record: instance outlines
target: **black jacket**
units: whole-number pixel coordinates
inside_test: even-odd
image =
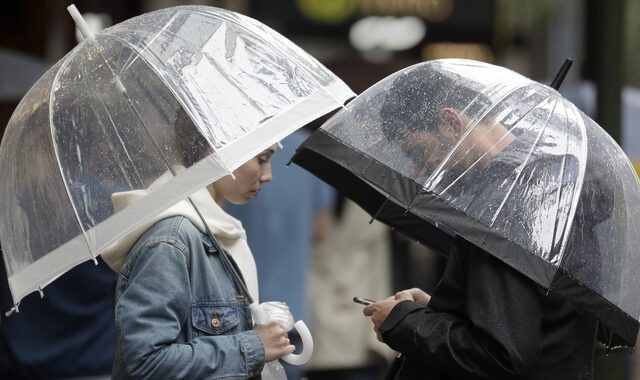
[[[400,373],[401,379],[593,379],[593,359],[597,327],[596,320],[578,310],[566,299],[547,291],[486,252],[459,237],[454,244],[441,282],[433,294],[428,307],[421,307],[410,301],[401,302],[395,307],[381,326],[382,337],[390,347],[404,354],[405,359]]]

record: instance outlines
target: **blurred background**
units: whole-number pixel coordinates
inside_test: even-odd
[[[640,116],[640,71],[636,69],[640,56],[640,46],[634,37],[640,34],[640,0],[413,0],[216,0],[204,1],[154,0],[76,0],[75,4],[93,28],[99,30],[145,12],[176,5],[199,4],[225,8],[256,18],[292,40],[331,69],[358,93],[396,70],[421,61],[448,57],[471,58],[504,66],[544,83],[549,84],[567,57],[575,62],[559,91],[594,119],[621,145],[636,167],[640,171],[640,127],[636,121]],[[0,133],[3,131],[15,107],[29,88],[50,66],[77,44],[75,25],[66,10],[71,1],[49,0],[1,0],[0,5]],[[427,249],[396,235],[392,237],[393,257],[393,289],[419,285],[429,291],[437,284],[441,260]],[[597,351],[597,379],[640,379],[640,364],[635,363],[632,353],[620,350],[608,351]]]

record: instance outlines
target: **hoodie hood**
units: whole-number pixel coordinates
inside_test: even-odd
[[[246,240],[246,234],[241,222],[225,212],[215,201],[207,189],[202,189],[190,195],[191,202],[186,199],[159,213],[152,219],[132,230],[103,252],[100,255],[113,271],[119,272],[126,257],[137,240],[155,223],[166,218],[176,216],[184,216],[197,228],[203,233],[207,233],[207,225],[220,245],[233,257],[241,272],[253,299],[258,302],[257,272],[254,260]],[[165,182],[172,177],[171,173],[167,173],[155,181],[148,189],[127,191],[111,194],[115,213],[138,201],[152,192],[154,188]],[[202,215],[202,219],[195,208],[194,204]]]

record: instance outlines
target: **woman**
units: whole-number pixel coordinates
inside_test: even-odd
[[[117,344],[113,373],[114,379],[142,378],[193,379],[217,378],[234,379],[247,379],[259,376],[265,363],[279,358],[294,351],[284,330],[277,322],[253,326],[248,296],[222,260],[223,250],[227,251],[255,301],[258,297],[256,269],[241,223],[223,211],[221,207],[225,201],[241,205],[256,196],[263,185],[272,179],[270,161],[276,147],[272,145],[234,171],[235,179],[227,175],[190,196],[191,201],[183,201],[158,216],[152,225],[141,234],[134,234],[121,240],[119,248],[102,256],[119,275],[116,291],[115,313]],[[209,147],[187,136],[199,136],[182,130],[177,141],[183,147],[182,164],[186,166],[200,158],[189,156]],[[114,208],[121,208],[145,196],[149,190],[137,190],[113,195]],[[169,173],[155,181],[151,188],[171,177]],[[176,127],[178,131],[183,117],[178,116]],[[214,236],[207,234],[207,225]],[[135,238],[135,245],[128,244]]]

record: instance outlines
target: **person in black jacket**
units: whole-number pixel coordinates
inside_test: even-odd
[[[436,290],[430,295],[418,289],[406,290],[364,308],[364,315],[371,317],[378,339],[403,355],[404,362],[400,370],[400,379],[593,379],[593,358],[598,322],[565,298],[548,291],[489,253],[458,236],[453,243],[442,279]],[[415,175],[425,179],[455,144],[461,144],[456,152],[464,152],[451,158],[444,183],[450,184],[464,175],[468,186],[450,187],[447,201],[462,210],[509,210],[500,215],[517,215],[538,204],[540,216],[549,211],[541,201],[548,184],[543,180],[524,189],[528,194],[513,194],[509,198],[533,203],[525,205],[510,200],[502,203],[501,181],[516,170],[521,170],[521,178],[542,177],[562,167],[567,172],[556,190],[567,190],[577,172],[577,159],[570,155],[554,155],[537,157],[528,149],[531,145],[526,136],[515,136],[509,127],[496,122],[490,115],[478,122],[466,115],[460,104],[473,98],[476,106],[488,100],[466,88],[460,88],[447,94],[439,94],[437,86],[444,86],[449,78],[421,78],[419,72],[397,79],[405,81],[403,89],[410,88],[416,93],[393,97],[393,85],[380,114],[392,121],[382,127],[390,139],[400,140],[407,155],[414,157]],[[431,119],[431,123],[416,124],[408,133],[397,134],[398,115],[407,109],[425,108],[424,93],[435,99],[417,120]],[[515,236],[536,233],[535,218],[530,223],[516,217],[519,223],[500,221]],[[486,224],[495,212],[473,214],[475,219]],[[569,244],[579,243],[578,239],[569,239]],[[484,207],[474,207],[479,201]]]
[[[401,369],[401,379],[469,379],[591,379],[593,375],[593,357],[597,322],[581,312],[566,299],[547,291],[494,257],[462,238],[458,238],[450,253],[442,280],[432,296],[416,288],[405,291],[366,307],[363,312],[372,319],[380,340],[404,355],[404,363]]]

